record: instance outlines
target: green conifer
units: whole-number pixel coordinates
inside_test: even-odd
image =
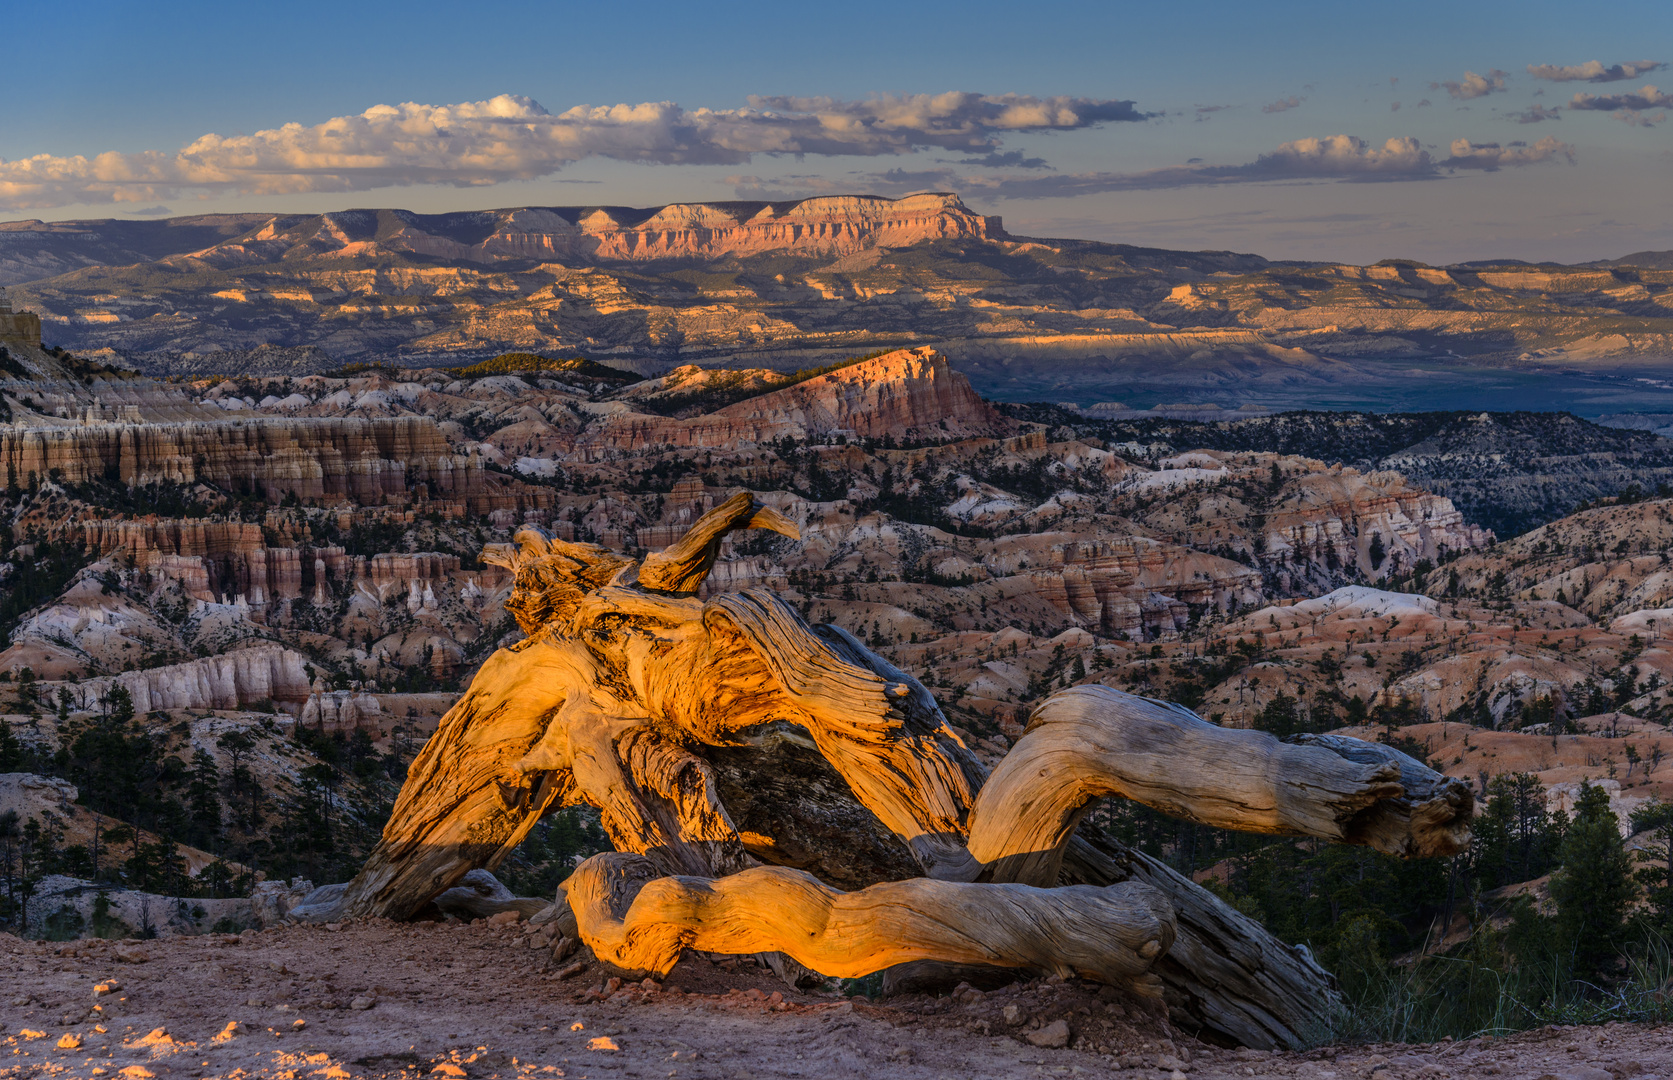
[[[1627,915],[1637,892],[1631,860],[1620,835],[1617,816],[1610,808],[1606,791],[1584,782],[1575,805],[1575,814],[1560,848],[1561,869],[1552,878],[1551,895],[1556,904],[1559,940],[1573,959],[1576,976],[1597,976],[1612,967],[1619,954],[1625,932]]]

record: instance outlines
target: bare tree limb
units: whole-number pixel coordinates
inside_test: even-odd
[[[909,961],[929,960],[1042,970],[1122,985],[1156,996],[1161,985],[1148,971],[1173,942],[1173,912],[1163,893],[1138,883],[1046,889],[1017,885],[983,885],[918,879],[874,885],[851,894],[832,889],[806,873],[781,867],[761,867],[720,878],[662,877],[648,861],[618,852],[588,858],[563,885],[583,939],[599,958],[634,974],[666,975],[685,948],[733,954],[778,951],[829,977],[858,977]]]

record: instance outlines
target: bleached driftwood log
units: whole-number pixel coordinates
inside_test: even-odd
[[[1397,855],[1452,855],[1467,847],[1470,789],[1461,781],[1439,776],[1395,749],[1341,736],[1312,736],[1302,743],[1286,743],[1259,731],[1220,728],[1177,705],[1134,696],[1098,684],[1061,690],[1035,709],[1025,733],[983,786],[970,815],[969,851],[985,867],[984,880],[1049,884],[1057,881],[1067,840],[1094,801],[1110,795],[1121,796],[1179,818],[1220,828],[1369,845]]]
[[[639,880],[650,866],[670,883],[598,903],[590,944],[630,966],[658,971],[674,941],[723,941],[741,951],[779,950],[832,975],[912,958],[967,963],[983,947],[1003,965],[1098,971],[1132,982],[1131,958],[1153,963],[1178,1021],[1254,1046],[1299,1045],[1325,1025],[1338,1000],[1328,973],[1177,873],[1076,827],[1092,800],[1118,794],[1192,820],[1234,828],[1373,845],[1403,855],[1449,853],[1468,839],[1469,790],[1384,747],[1328,736],[1289,746],[1257,732],[1217,729],[1184,710],[1099,687],[1065,691],[1047,700],[993,778],[959,740],[925,687],[836,626],[809,627],[792,606],[763,589],[699,600],[696,594],[728,530],[763,527],[794,537],[793,525],[745,491],[704,516],[682,541],[638,564],[593,545],[563,543],[531,528],[483,555],[516,575],[508,605],[529,639],[492,656],[415,761],[382,841],[334,910],[340,914],[409,916],[475,866],[493,868],[551,808],[582,802],[594,805],[615,848],[644,859],[610,880]],[[1052,899],[1031,910],[1080,929],[1051,934],[1050,949],[999,928],[1041,889]],[[1157,890],[1168,903],[1120,904],[1057,886],[1123,883]],[[1113,942],[1138,941],[1160,919],[1173,946],[1158,956],[1099,960]],[[784,916],[747,934],[736,928],[766,912]],[[1102,918],[1104,940],[1067,943]],[[906,913],[950,918],[935,931]],[[833,920],[845,929],[839,940],[822,936]]]
[[[563,886],[582,938],[599,958],[636,975],[665,976],[686,948],[732,954],[781,951],[811,969],[833,977],[861,977],[897,964],[923,960],[1042,970],[1068,977],[1079,975],[1159,997],[1162,987],[1149,968],[1173,944],[1173,908],[1160,891],[1140,883],[1043,889],[1022,885],[982,885],[921,878],[877,884],[851,894],[832,889],[805,872],[783,867],[760,867],[717,879],[665,875],[644,857],[611,852],[586,859]]]

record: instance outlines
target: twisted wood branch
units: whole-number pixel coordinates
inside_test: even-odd
[[[1096,799],[1115,794],[1199,824],[1256,833],[1316,837],[1340,843],[1369,844],[1393,854],[1453,854],[1466,842],[1473,800],[1466,785],[1442,776],[1393,749],[1343,737],[1316,737],[1302,744],[1286,743],[1260,731],[1219,728],[1184,708],[1090,684],[1061,691],[1036,708],[1027,729],[981,789],[970,815],[970,853],[985,866],[984,880],[1050,884],[1057,880],[1066,843],[1086,811]]]
[[[760,867],[717,879],[663,876],[647,859],[609,852],[586,859],[563,886],[581,936],[599,958],[636,975],[666,975],[686,948],[733,954],[777,951],[827,976],[860,977],[900,963],[923,960],[1031,969],[1124,985],[1156,997],[1162,989],[1149,970],[1174,941],[1173,911],[1164,893],[1140,883],[1043,889],[1019,885],[979,885],[918,878],[874,885],[850,894],[832,889],[807,873],[782,867]]]

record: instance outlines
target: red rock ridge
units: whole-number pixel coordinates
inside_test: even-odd
[[[965,377],[951,368],[945,356],[928,347],[900,350],[690,419],[676,419],[623,410],[609,415],[603,427],[581,435],[577,449],[637,450],[653,446],[733,448],[744,442],[760,443],[785,438],[820,440],[838,434],[853,438],[894,438],[902,441],[1010,434],[1016,426],[976,395]]]
[[[964,206],[956,194],[928,193],[893,199],[877,196],[817,197],[793,203],[672,204],[649,211],[625,211],[621,208],[558,209],[520,208],[484,214],[495,219],[493,232],[477,243],[467,243],[428,231],[415,215],[400,215],[406,224],[376,239],[352,239],[359,229],[342,214],[322,214],[303,229],[281,229],[278,217],[245,240],[220,244],[174,259],[224,268],[277,260],[296,247],[349,258],[398,251],[451,260],[490,263],[506,259],[632,261],[691,258],[706,259],[776,252],[838,256],[877,246],[902,246],[937,239],[999,239],[1005,237],[1000,218],[978,215]]]

